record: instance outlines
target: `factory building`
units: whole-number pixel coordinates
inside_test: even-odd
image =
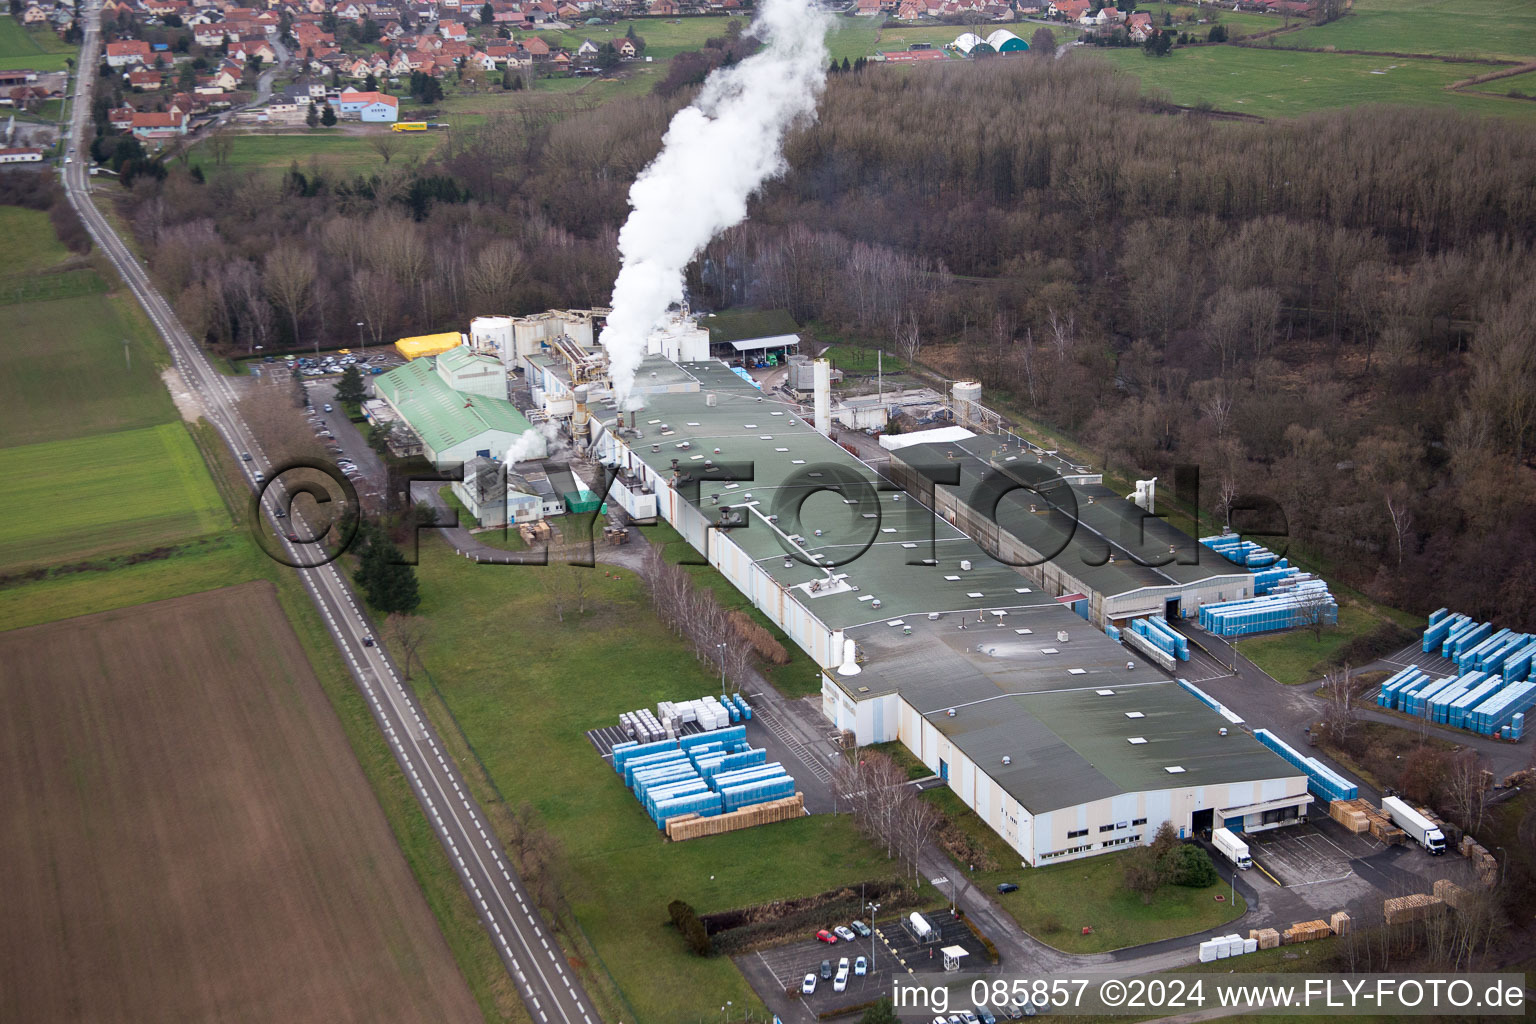
[[[799,326],[788,311],[780,309],[770,310],[742,309],[708,314],[700,319],[708,333],[710,352],[719,358],[776,365],[799,350]]]
[[[1185,834],[1219,825],[1256,830],[1305,819],[1310,801],[1305,776],[1159,671],[1083,621],[1031,578],[993,559],[955,524],[882,479],[803,419],[796,407],[773,401],[717,361],[679,364],[698,390],[655,394],[634,417],[595,416],[593,452],[656,498],[658,512],[822,668],[822,712],[859,744],[899,740],[952,787],[1030,865],[1080,858],[1147,841],[1165,819]]]
[[[477,456],[507,461],[507,455],[518,445],[518,458],[539,457],[544,452],[528,453],[526,434],[540,435],[507,398],[505,371],[497,361],[457,347],[434,358],[417,358],[374,379],[376,396],[420,438],[425,456],[440,468],[464,463]]]
[[[462,478],[451,483],[452,491],[480,526],[495,527],[537,522],[564,509],[545,479],[543,491],[526,475],[494,459],[477,456],[464,463]]]
[[[891,452],[890,479],[934,509],[945,520],[977,539],[990,554],[1020,571],[1037,586],[1066,603],[1095,626],[1124,623],[1137,617],[1194,618],[1202,604],[1243,599],[1253,596],[1253,574],[1101,484],[1101,476],[1006,435],[992,434],[904,446]]]

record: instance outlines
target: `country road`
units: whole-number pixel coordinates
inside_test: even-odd
[[[539,1024],[596,1024],[597,1016],[555,940],[548,933],[478,805],[383,648],[362,642],[376,632],[347,579],[331,563],[316,568],[296,569],[428,818],[433,826],[531,1014]],[[100,18],[99,0],[91,0],[84,8],[85,34],[75,87],[72,121],[63,169],[67,195],[99,248],[110,259],[163,338],[188,387],[197,393],[209,419],[233,453],[250,452],[253,461],[238,463],[254,491],[258,474],[274,471],[259,442],[241,416],[232,390],[183,328],[138,261],[92,202],[86,155],[80,147],[91,105],[88,97],[96,73]],[[280,541],[286,534],[273,517],[282,496],[278,487],[268,487],[263,497],[263,509]],[[308,545],[282,541],[292,562],[316,561]]]

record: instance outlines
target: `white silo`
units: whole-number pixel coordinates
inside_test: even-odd
[[[470,336],[472,349],[478,353],[493,355],[508,366],[515,357],[513,342],[513,322],[510,316],[480,316],[470,320]]]
[[[977,418],[981,394],[981,386],[979,382],[969,381],[956,381],[952,388],[952,397],[953,411],[957,420],[964,422],[972,422]]]
[[[829,434],[831,427],[830,398],[831,370],[829,361],[825,359],[817,359],[814,365],[814,416],[816,429],[823,434]]]

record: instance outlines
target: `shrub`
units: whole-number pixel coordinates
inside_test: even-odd
[[[736,634],[753,648],[757,655],[767,662],[774,665],[784,665],[789,663],[789,656],[783,645],[776,640],[768,630],[752,620],[750,616],[739,610],[734,610],[729,613],[729,620]]]
[[[1192,888],[1202,888],[1216,883],[1220,879],[1208,853],[1201,847],[1190,843],[1180,847],[1172,858],[1172,880],[1174,884]]]
[[[699,956],[710,956],[713,952],[710,939],[703,923],[690,905],[680,900],[674,900],[667,907],[673,924],[683,936],[692,951]]]

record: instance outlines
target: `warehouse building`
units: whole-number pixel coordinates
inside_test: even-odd
[[[439,468],[465,463],[476,456],[510,462],[541,457],[546,453],[542,436],[507,398],[505,371],[498,361],[457,347],[434,358],[417,358],[374,379],[377,397],[421,439],[423,454]]]
[[[1137,660],[1015,569],[997,562],[954,524],[886,482],[802,419],[796,408],[765,397],[717,361],[678,366],[699,384],[699,392],[654,395],[632,421],[601,419],[593,451],[655,495],[658,512],[822,668],[822,713],[861,745],[898,739],[936,773],[1031,865],[1082,857],[1149,840],[1165,819],[1185,834],[1219,825],[1256,830],[1304,819],[1310,800],[1305,776],[1158,670]]]
[[[798,325],[787,310],[740,309],[708,314],[701,318],[702,325],[707,328],[710,352],[719,358],[776,364],[798,351],[800,341]]]
[[[1010,436],[992,434],[902,447],[891,452],[890,478],[938,512],[941,517],[977,539],[993,556],[1019,569],[1028,578],[1096,626],[1122,624],[1137,617],[1195,618],[1202,604],[1245,599],[1254,595],[1252,574],[1103,485],[1100,476]]]

